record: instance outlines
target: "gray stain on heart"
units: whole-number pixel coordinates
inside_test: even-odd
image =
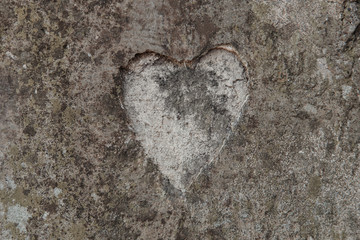
[[[212,72],[195,69],[188,69],[181,69],[167,76],[166,80],[162,78],[158,81],[161,91],[165,91],[169,92],[169,96],[166,98],[165,105],[170,109],[177,112],[178,118],[183,118],[187,115],[195,115],[195,121],[197,122],[197,126],[207,131],[215,131],[222,128],[229,130],[230,126],[227,126],[230,119],[228,115],[228,112],[224,106],[229,98],[225,95],[217,96],[213,94],[211,95],[206,90],[208,85],[217,86],[218,84],[216,80],[215,72]],[[186,89],[186,92],[185,92],[181,89]]]

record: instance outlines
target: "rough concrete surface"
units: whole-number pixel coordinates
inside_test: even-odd
[[[158,1],[102,0],[2,0],[0,7],[0,239],[360,239],[360,2],[356,0],[220,0],[183,1],[167,0]]]

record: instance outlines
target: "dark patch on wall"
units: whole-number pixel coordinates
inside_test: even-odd
[[[31,137],[35,136],[36,134],[36,132],[33,126],[29,125],[25,127],[23,131],[24,133]]]
[[[212,17],[211,19],[208,15],[204,15],[200,18],[201,17],[196,18],[195,22],[195,28],[196,30],[201,36],[207,38],[205,39],[210,39],[220,28],[215,24],[213,22]]]

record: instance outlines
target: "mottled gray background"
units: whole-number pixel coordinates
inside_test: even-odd
[[[360,239],[360,96],[360,2],[352,0],[253,0],[146,1],[78,0],[37,1],[31,0],[2,0],[0,7],[0,239]],[[241,122],[216,163],[205,170],[184,196],[180,196],[151,160],[146,157],[141,146],[128,126],[127,113],[121,107],[121,78],[119,69],[138,53],[151,50],[179,60],[189,60],[220,44],[230,44],[237,50],[248,67],[250,86],[250,96]]]

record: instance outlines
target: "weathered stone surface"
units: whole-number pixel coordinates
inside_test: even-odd
[[[219,1],[128,1],[101,0],[79,1],[69,0],[47,1],[3,0],[0,4],[0,233],[0,239],[357,239],[360,235],[360,155],[360,2],[355,0],[309,1],[282,0],[248,1],[223,0]],[[124,104],[128,65],[147,51],[157,53],[166,64],[195,61],[212,49],[225,44],[235,50],[246,71],[248,98],[243,108],[237,104],[233,109],[242,113],[239,123],[235,124],[216,161],[202,166],[197,177],[185,188],[178,185],[165,173],[161,164],[164,152],[154,157],[143,143],[144,137],[133,126],[131,103]],[[162,93],[174,95],[181,93],[178,83],[187,83],[188,79],[194,81],[193,90],[205,99],[199,82],[191,78],[197,75],[206,82],[212,79],[206,74],[200,75],[193,64],[194,76],[186,68],[178,67],[179,73],[172,71],[167,72],[170,85]],[[165,109],[194,114],[203,120],[197,105],[188,105],[170,98],[165,101]],[[225,119],[232,111],[227,104],[219,105],[225,111]],[[213,126],[223,121],[209,121],[205,127]],[[191,125],[196,129],[202,125],[195,121]],[[177,143],[167,142],[171,146],[179,150]],[[221,140],[226,134],[218,127]],[[220,141],[210,146],[210,154]],[[215,64],[226,66],[221,59]],[[218,115],[209,109],[208,114]],[[166,141],[161,137],[155,141]]]

